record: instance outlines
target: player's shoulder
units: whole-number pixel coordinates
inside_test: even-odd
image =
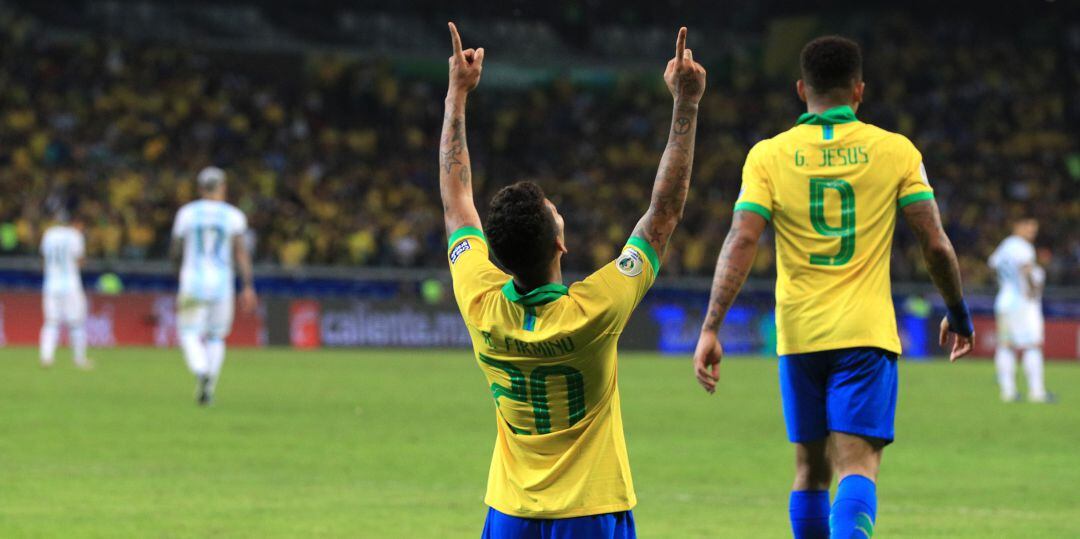
[[[641,238],[633,237],[625,246],[617,258],[597,270],[583,280],[573,283],[569,288],[569,295],[576,300],[606,303],[613,299],[612,295],[616,293],[630,293],[635,290],[647,289],[658,275],[660,265],[659,258],[650,245]]]
[[[775,155],[778,142],[782,142],[787,132],[785,132],[772,137],[761,139],[752,146],[747,154],[746,159],[746,164],[763,164],[768,162]]]
[[[175,232],[180,235],[186,230],[194,226],[197,226],[203,215],[205,214],[203,201],[200,199],[187,202],[178,209],[175,218]]]
[[[233,218],[242,220],[246,220],[246,216],[242,210],[238,207],[227,202],[223,202],[225,209]]]
[[[41,237],[41,245],[43,246],[51,244],[56,242],[58,237],[57,234],[57,226],[51,226],[45,230]]]
[[[177,216],[190,214],[194,210],[201,206],[202,200],[193,200],[181,205],[177,212]]]
[[[1016,252],[1015,236],[1009,236],[1001,240],[1001,241],[994,250],[991,256],[992,258],[997,257],[1009,257]]]
[[[1013,264],[1020,264],[1035,257],[1035,251],[1033,246],[1021,237],[1015,235],[1011,235],[1004,239],[995,251],[993,256],[1000,260],[1008,261]]]
[[[73,227],[68,226],[61,224],[57,224],[49,227],[44,233],[43,238],[49,238],[59,240],[63,240],[78,235],[77,230]]]
[[[611,275],[607,265],[585,279],[571,283],[566,292],[571,304],[576,307],[573,311],[584,317],[596,316],[598,313],[609,310],[615,303],[617,299],[614,295],[610,285]]]
[[[1004,240],[1002,245],[1005,248],[1018,253],[1023,253],[1034,252],[1034,247],[1028,240],[1016,235],[1011,235]]]
[[[239,234],[245,232],[248,226],[246,215],[237,207],[227,202],[221,201],[220,206],[222,218],[226,224],[230,234]]]
[[[767,138],[761,139],[752,146],[748,153],[748,158],[752,157],[762,157],[770,153],[776,148],[777,144],[790,136],[791,130],[789,130]]]
[[[897,132],[891,131],[873,124],[863,122],[859,122],[860,136],[867,138],[876,143],[879,148],[883,147],[896,150],[902,152],[909,152],[918,151],[912,140],[905,135]]]
[[[795,148],[811,140],[816,141],[820,138],[820,130],[814,131],[812,136],[808,133],[808,129],[814,127],[803,124],[797,124],[773,136],[759,140],[750,150],[747,160],[766,160],[787,154],[791,148]]]

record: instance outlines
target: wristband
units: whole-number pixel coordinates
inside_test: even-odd
[[[962,300],[959,304],[955,305],[947,306],[947,319],[951,332],[967,337],[973,336],[974,330],[973,323],[966,301]]]

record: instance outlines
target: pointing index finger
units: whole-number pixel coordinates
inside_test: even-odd
[[[452,22],[448,22],[448,25],[451,36],[454,56],[458,57],[459,59],[463,59],[462,45],[460,37],[457,30],[456,25]]]
[[[687,27],[681,27],[678,34],[676,46],[676,54],[675,56],[677,63],[682,63],[686,44]]]

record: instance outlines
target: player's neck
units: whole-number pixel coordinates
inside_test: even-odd
[[[844,102],[837,100],[829,100],[822,99],[818,100],[807,100],[807,111],[812,114],[820,114],[837,107],[847,106],[855,108],[855,103],[851,102]]]
[[[521,293],[527,293],[535,289],[550,283],[562,283],[561,265],[557,262],[547,271],[546,275],[534,276],[526,278],[516,275],[513,276],[515,286]]]

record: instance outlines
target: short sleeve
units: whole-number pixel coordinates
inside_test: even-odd
[[[79,258],[84,257],[85,253],[85,240],[83,234],[75,231],[72,238],[73,248],[73,253],[74,257]]]
[[[932,200],[934,196],[923,161],[921,154],[907,138],[901,136],[899,162],[902,163],[900,185],[898,191],[898,206],[902,208],[913,203],[926,200]]]
[[[472,320],[474,310],[483,294],[490,292],[497,292],[511,278],[491,262],[485,236],[480,229],[473,227],[463,227],[451,234],[448,245],[448,256],[455,297],[460,310],[467,323]]]
[[[1046,278],[1045,271],[1042,267],[1036,265],[1032,268],[1031,275],[1031,279],[1034,284],[1038,287],[1044,287]]]
[[[241,235],[245,233],[248,227],[246,215],[238,209],[233,208],[230,226],[231,226],[230,235]]]
[[[184,207],[178,212],[174,222],[172,233],[172,237],[176,239],[182,239],[185,233],[186,233],[188,217],[190,213]]]
[[[748,154],[743,168],[741,189],[733,211],[749,211],[759,214],[768,221],[772,219],[773,203],[774,199],[772,185],[765,164],[765,158],[767,157],[769,141],[765,140],[756,144]]]
[[[1016,265],[1021,267],[1035,264],[1036,260],[1036,252],[1033,246],[1029,242],[1017,240],[1013,242],[1013,245],[1010,254]]]
[[[992,253],[988,260],[988,266],[993,269],[998,270],[1002,263],[1004,257],[1003,250],[1002,246],[999,245]]]
[[[631,314],[654,283],[659,271],[660,263],[656,252],[645,239],[637,237],[631,237],[616,260],[609,263],[582,281],[571,286],[569,293],[587,312],[591,319],[603,321],[608,333],[618,333],[622,331]]]

